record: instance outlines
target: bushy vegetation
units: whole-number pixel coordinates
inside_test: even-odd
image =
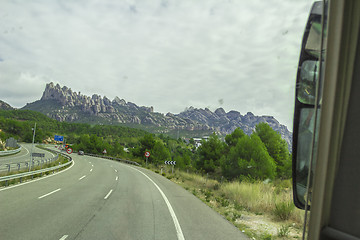
[[[219,179],[223,176],[228,180],[261,180],[268,179],[272,180],[277,178],[286,179],[291,177],[291,162],[286,142],[267,123],[261,123],[257,125],[255,130],[249,137],[239,128],[225,137],[225,141],[221,140],[219,136],[212,134],[207,140],[203,140],[201,145],[197,150],[192,140],[188,143],[181,139],[174,139],[164,135],[154,135],[141,130],[122,126],[100,125],[95,125],[61,122],[51,119],[40,113],[27,110],[1,110],[0,115],[0,138],[5,139],[9,137],[14,137],[20,141],[32,142],[32,127],[37,123],[35,142],[40,142],[56,134],[65,136],[67,143],[71,143],[74,151],[81,150],[88,153],[101,154],[105,148],[108,156],[112,156],[133,159],[139,162],[145,162],[144,152],[148,150],[151,154],[147,162],[158,166],[169,160],[176,161],[176,168],[190,170],[208,174],[215,179]],[[128,148],[128,152],[124,152],[124,148]]]
[[[250,237],[257,239],[287,239],[289,235],[296,236],[300,236],[301,232],[300,228],[304,219],[304,212],[296,208],[292,202],[292,189],[290,180],[276,180],[270,183],[266,181],[246,181],[248,180],[239,181],[235,180],[230,182],[224,181],[223,182],[212,179],[208,179],[207,176],[180,171],[173,174],[169,173],[166,177],[177,183],[222,215]],[[270,227],[268,224],[266,228],[261,228],[261,224],[255,227],[251,224],[247,225],[247,221],[254,216],[259,216],[254,218],[255,223],[260,218],[273,222]],[[245,220],[241,221],[242,215]]]

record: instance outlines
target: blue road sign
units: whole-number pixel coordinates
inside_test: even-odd
[[[64,139],[64,137],[59,135],[55,135],[54,140],[57,141],[63,141]]]

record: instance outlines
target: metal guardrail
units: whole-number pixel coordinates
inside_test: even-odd
[[[32,164],[31,163],[31,161],[27,161],[15,163],[8,163],[0,164],[0,173],[3,172],[8,172],[8,173],[15,170],[16,171],[24,170],[29,169],[29,164],[30,164],[33,166],[30,167],[41,166],[44,164],[47,164],[57,160],[58,158],[58,153],[56,156],[52,158],[46,159],[33,160],[32,163]]]
[[[42,169],[34,171],[26,172],[18,174],[9,175],[1,177],[0,178],[0,182],[25,177],[34,175],[51,171],[53,171],[66,166],[72,163],[70,160],[69,162],[52,167],[44,169]]]
[[[64,154],[60,153],[62,155],[67,158],[68,158],[69,161],[63,164],[58,163],[60,164],[57,166],[55,166],[48,168],[32,171],[16,174],[9,175],[1,177],[0,178],[0,182],[7,181],[20,178],[20,182],[23,177],[33,176],[34,175],[52,171],[54,171],[61,168],[66,166],[72,163],[72,159],[71,157]],[[50,151],[55,152],[57,151],[54,151],[50,150]],[[59,155],[55,156],[58,157],[58,156]]]
[[[4,156],[14,154],[20,152],[22,147],[20,146],[19,148],[14,150],[0,151],[0,156]]]
[[[121,159],[112,157],[109,157],[101,155],[86,153],[83,154],[86,155],[96,157],[108,159],[117,161],[133,165],[140,166],[140,164],[136,162],[128,160]]]

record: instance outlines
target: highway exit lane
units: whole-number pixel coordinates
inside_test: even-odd
[[[7,156],[4,156],[0,157],[0,165],[4,165],[4,164],[26,162],[30,161],[30,153],[32,148],[32,144],[26,143],[20,143],[20,144],[22,147],[21,151],[19,153]],[[48,151],[38,148],[35,145],[33,151],[37,153],[44,153],[45,155],[46,156],[42,159],[49,159],[55,156],[53,153],[51,153]],[[34,158],[35,161],[40,160],[41,160],[41,158],[35,157]]]
[[[75,165],[70,169],[53,177],[0,192],[0,211],[4,217],[0,221],[0,231],[2,239],[110,239],[179,239],[179,235],[168,207],[162,195],[154,183],[161,189],[172,207],[183,233],[184,239],[247,239],[242,233],[226,220],[185,190],[161,176],[150,171],[108,160],[84,156],[78,156],[73,154]]]

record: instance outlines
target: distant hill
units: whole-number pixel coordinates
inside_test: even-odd
[[[0,110],[13,110],[16,109],[12,107],[7,103],[5,102],[0,100]]]
[[[118,97],[111,100],[104,96],[103,98],[99,95],[95,94],[90,97],[73,91],[69,88],[65,86],[62,87],[58,84],[51,83],[47,84],[42,96],[40,100],[28,104],[23,108],[40,112],[50,117],[59,121],[78,122],[98,124],[110,124],[108,125],[121,124],[139,128],[156,133],[165,133],[176,137],[180,132],[182,136],[193,137],[207,135],[213,132],[224,135],[229,134],[239,126],[246,134],[251,134],[255,127],[260,122],[266,122],[276,131],[280,133],[283,139],[291,146],[292,135],[285,126],[281,124],[272,116],[256,116],[250,112],[242,116],[238,111],[225,112],[221,107],[213,112],[208,109],[199,109],[191,107],[178,114],[167,113],[166,115],[160,113],[154,112],[153,107],[138,106],[134,103],[128,102]]]

